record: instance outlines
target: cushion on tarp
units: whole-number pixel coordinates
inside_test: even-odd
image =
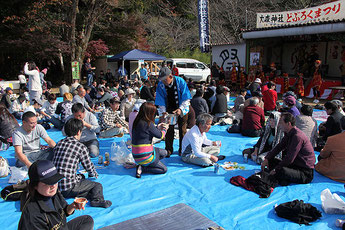
[[[162,229],[166,230],[189,229],[187,230],[200,229],[206,229],[210,227],[219,227],[216,223],[201,214],[192,208],[185,204],[181,203],[162,210],[146,215],[136,218],[132,219],[109,226],[101,228],[100,230],[134,230],[151,230],[153,229],[158,230]]]

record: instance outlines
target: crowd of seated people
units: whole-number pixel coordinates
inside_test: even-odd
[[[143,173],[164,174],[169,169],[160,160],[174,154],[173,144],[175,125],[179,130],[179,146],[178,153],[184,163],[208,167],[225,158],[220,152],[220,142],[208,140],[206,134],[214,123],[223,118],[229,118],[240,127],[239,133],[247,137],[257,137],[259,141],[251,148],[243,150],[244,154],[257,163],[283,186],[293,183],[310,183],[314,176],[315,156],[314,149],[321,151],[315,170],[336,181],[345,182],[342,166],[345,162],[345,152],[342,143],[345,120],[341,102],[337,101],[327,101],[324,106],[328,116],[327,121],[318,126],[313,116],[313,108],[309,105],[300,104],[295,94],[289,91],[283,96],[283,105],[279,104],[274,82],[263,82],[258,77],[246,88],[240,89],[233,108],[228,107],[230,89],[213,81],[208,87],[204,84],[197,84],[174,75],[169,68],[163,67],[157,79],[149,75],[141,81],[137,78],[130,80],[125,76],[121,76],[117,79],[109,73],[94,80],[87,86],[75,80],[70,88],[64,81],[60,88],[60,94],[64,100],[58,104],[56,94],[47,94],[45,99],[34,93],[30,106],[24,94],[13,100],[9,97],[13,92],[7,88],[3,101],[4,106],[0,106],[0,122],[1,126],[0,137],[1,143],[13,144],[15,150],[16,166],[28,169],[36,161],[52,160],[58,173],[64,177],[59,183],[58,187],[63,197],[67,198],[82,194],[90,200],[91,206],[108,208],[113,204],[104,198],[102,184],[80,177],[77,173],[77,166],[80,162],[91,177],[98,177],[97,172],[90,158],[96,157],[100,154],[99,139],[121,137],[126,133],[131,133],[131,146],[136,166],[136,177],[140,179]],[[49,124],[62,132],[65,138],[56,143],[46,132],[47,127],[39,124]],[[165,139],[165,150],[154,146],[154,139]],[[46,149],[40,149],[40,137],[50,146]],[[158,124],[154,123],[157,114],[159,118]],[[16,119],[23,121],[20,127]]]

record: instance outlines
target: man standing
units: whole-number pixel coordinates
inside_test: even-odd
[[[164,67],[160,70],[159,77],[159,82],[157,86],[155,103],[158,107],[158,113],[162,120],[162,115],[170,114],[174,114],[178,117],[177,122],[179,130],[179,155],[181,155],[182,140],[187,128],[187,124],[191,95],[188,87],[186,83],[182,78],[172,76],[170,68]],[[166,146],[165,148],[168,152],[167,158],[173,153],[174,125],[170,125],[166,135],[166,141],[165,139]]]
[[[140,73],[140,78],[143,82],[144,81],[148,79],[148,73],[147,69],[146,69],[144,64],[141,64],[141,67],[139,71]]]
[[[23,114],[22,120],[23,122],[22,126],[17,129],[12,135],[13,139],[13,145],[15,149],[16,167],[21,167],[26,166],[29,168],[32,163],[37,160],[52,160],[53,156],[52,148],[54,148],[56,144],[48,135],[45,129],[41,125],[37,124],[37,118],[35,113],[29,111]],[[44,141],[48,144],[50,148],[43,150],[40,149],[40,138],[44,139]]]
[[[66,138],[58,142],[54,151],[54,157],[53,162],[55,165],[59,174],[63,175],[64,177],[59,183],[59,189],[64,197],[67,198],[84,197],[90,200],[90,205],[94,207],[100,207],[107,208],[111,206],[112,202],[104,199],[103,194],[103,188],[100,183],[85,179],[82,175],[77,173],[79,163],[81,163],[83,167],[88,173],[89,177],[98,177],[98,175],[93,164],[90,159],[87,147],[80,142],[79,141],[82,135],[83,125],[83,121],[73,118],[66,122],[65,128]]]
[[[92,67],[91,64],[91,60],[92,59],[88,58],[87,59],[84,65],[86,66],[84,67],[86,71],[87,75],[87,85],[90,86],[92,84],[93,80],[93,73],[94,75],[93,70],[97,69],[95,68],[97,67]]]
[[[226,157],[222,155],[217,156],[220,152],[220,146],[218,146],[216,141],[211,141],[206,137],[206,133],[210,130],[213,119],[212,115],[204,113],[198,116],[196,121],[196,125],[193,126],[186,134],[183,138],[182,145],[182,161],[193,164],[198,165],[205,167],[210,166],[219,160],[222,160]],[[204,145],[207,147],[202,147]]]
[[[113,74],[112,74],[110,69],[107,69],[107,71],[105,75],[105,80],[106,78],[107,83],[112,83],[114,80],[114,78]]]
[[[80,140],[80,142],[84,144],[88,149],[91,157],[97,157],[99,154],[99,143],[97,139],[96,133],[100,132],[100,127],[97,121],[97,118],[91,113],[85,110],[84,106],[82,104],[78,103],[72,106],[72,111],[73,115],[69,116],[66,120],[66,122],[70,119],[75,118],[81,120],[83,123],[84,129],[83,127],[82,134]]]
[[[263,93],[264,109],[265,113],[269,114],[273,111],[274,111],[276,107],[276,103],[278,99],[277,93],[275,90],[276,85],[275,84],[274,82],[270,81],[267,85],[268,88],[269,89],[264,92]]]
[[[108,138],[116,136],[122,137],[124,134],[125,129],[129,130],[127,122],[120,118],[119,113],[118,115],[117,111],[119,108],[121,102],[116,98],[112,98],[109,102],[110,102],[110,108],[107,108],[102,111],[99,117],[99,123],[101,127],[100,137],[104,138]]]
[[[179,76],[179,72],[177,66],[176,68],[176,64],[174,64],[172,68],[172,74],[173,76],[177,76],[178,77]]]
[[[280,119],[279,125],[285,134],[281,142],[272,149],[265,158],[260,168],[264,171],[267,166],[271,175],[273,175],[280,185],[285,186],[291,183],[306,184],[311,182],[313,178],[313,172],[315,161],[315,156],[313,147],[309,139],[302,131],[295,127],[295,117],[289,113],[283,113]],[[285,149],[287,153],[280,161],[274,158],[277,154]]]

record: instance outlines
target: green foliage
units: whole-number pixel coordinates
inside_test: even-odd
[[[211,60],[211,54],[209,53],[201,53],[200,49],[196,49],[192,50],[181,50],[163,54],[165,57],[170,58],[189,58],[198,60],[206,64],[210,64]]]

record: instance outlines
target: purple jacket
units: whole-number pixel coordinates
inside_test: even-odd
[[[271,150],[265,158],[269,160],[273,158],[280,152],[285,149],[287,150],[287,154],[282,160],[276,167],[275,170],[279,170],[283,167],[290,166],[296,166],[310,169],[314,168],[315,160],[316,162],[314,150],[311,143],[309,138],[298,128],[294,127],[283,137],[282,141]]]

